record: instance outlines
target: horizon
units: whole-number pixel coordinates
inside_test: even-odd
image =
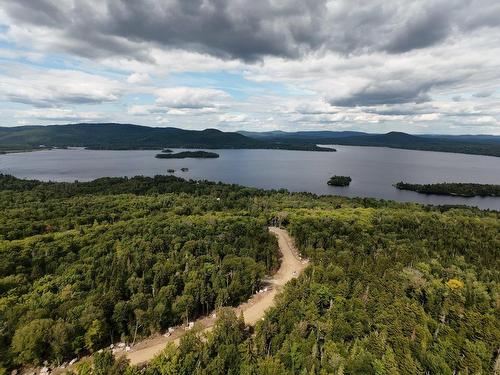
[[[396,1],[389,4],[380,0],[364,2],[318,0],[305,2],[290,0],[276,2],[263,0],[253,4],[229,0],[186,3],[178,0],[166,4],[158,0],[149,0],[141,6],[116,0],[17,2],[0,0],[0,127],[110,122],[196,130],[212,128],[224,131],[355,131],[378,134],[394,131],[418,135],[500,135],[500,5],[495,0],[428,0],[416,2]]]

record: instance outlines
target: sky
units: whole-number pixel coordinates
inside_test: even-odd
[[[61,124],[83,122],[115,122],[190,129],[215,128],[226,131],[246,130],[253,131],[349,130],[375,132],[401,131],[416,134],[500,134],[500,0],[95,0],[0,0],[0,126]]]

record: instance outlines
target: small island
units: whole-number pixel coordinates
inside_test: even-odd
[[[183,172],[185,172],[189,171],[189,169],[185,167],[181,168],[182,173]]]
[[[350,176],[338,176],[336,175],[331,177],[327,184],[333,186],[338,186],[342,187],[349,186],[352,180]]]
[[[173,169],[167,169],[167,173],[175,173],[175,170]]]
[[[219,158],[219,154],[213,152],[201,151],[182,151],[184,152],[172,153],[164,153],[158,154],[154,157],[164,159],[172,159],[195,158]]]
[[[489,196],[496,197],[500,197],[500,185],[471,183],[446,183],[424,184],[413,184],[402,182],[400,182],[394,185],[397,189],[404,190],[408,190],[423,194],[428,194],[445,195],[467,197],[481,196],[484,197]]]

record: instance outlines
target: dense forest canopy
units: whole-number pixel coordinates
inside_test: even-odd
[[[79,124],[39,126],[0,127],[0,151],[27,150],[51,147],[85,147],[91,149],[126,150],[137,149],[161,149],[167,147],[178,148],[265,149],[281,149],[319,151],[331,152],[336,150],[316,146],[313,142],[296,140],[284,141],[276,141],[258,140],[233,132],[223,132],[217,129],[191,130],[169,127],[163,128],[142,126],[130,124],[106,123],[101,124],[83,123]]]
[[[130,342],[220,307],[237,304],[253,293],[266,273],[272,272],[278,265],[277,244],[265,229],[271,219],[290,230],[302,254],[312,261],[305,273],[289,284],[265,319],[249,330],[231,310],[220,310],[216,327],[206,336],[195,329],[184,337],[179,347],[170,346],[143,371],[130,366],[105,351],[78,365],[77,373],[128,374],[406,374],[488,374],[494,371],[500,339],[499,295],[500,261],[500,213],[461,207],[434,207],[374,200],[261,190],[217,183],[187,181],[171,176],[101,179],[86,183],[47,183],[0,176],[0,365],[5,369],[48,361],[55,364],[97,350],[121,339]]]
[[[424,194],[429,194],[448,195],[469,197],[478,196],[493,196],[500,197],[500,185],[471,183],[446,183],[424,184],[415,184],[400,182],[395,185],[395,187],[401,190],[409,190]]]
[[[481,136],[413,135],[400,132],[390,132],[386,134],[372,134],[351,131],[339,132],[324,131],[298,132],[224,132],[214,129],[206,129],[201,131],[172,128],[151,127],[128,124],[109,123],[97,124],[78,124],[38,126],[0,127],[0,152],[26,150],[55,147],[85,147],[91,149],[108,149],[117,150],[179,148],[236,149],[278,149],[335,152],[334,148],[317,146],[330,144],[397,148],[415,150],[436,151],[483,155],[500,156],[500,136]]]

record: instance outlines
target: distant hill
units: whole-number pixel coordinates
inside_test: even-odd
[[[200,131],[171,128],[158,128],[127,124],[106,123],[104,124],[79,124],[40,126],[0,127],[0,150],[18,150],[38,148],[42,146],[49,147],[85,147],[91,149],[159,149],[167,147],[178,148],[205,148],[240,149],[244,148],[308,150],[325,151],[333,150],[317,147],[314,143],[299,142],[292,140],[288,142],[277,142],[252,138],[233,132],[224,132],[214,129],[208,129]]]
[[[500,136],[484,135],[460,135],[456,136],[448,135],[412,135],[401,132],[391,132],[384,134],[373,134],[349,131],[336,132],[332,131],[302,131],[300,132],[266,132],[262,133],[240,132],[256,139],[264,140],[285,142],[290,141],[320,144],[330,144],[398,148],[416,150],[436,151],[484,155],[500,157]]]
[[[395,132],[384,134],[352,136],[343,138],[331,139],[335,144],[380,147],[385,147],[418,150],[447,152],[495,156],[500,157],[500,140],[496,142],[476,140],[464,140],[452,138],[438,137],[427,137],[411,135],[405,133]]]
[[[373,134],[350,131],[310,131],[288,132],[279,131],[267,132],[224,132],[214,129],[198,130],[187,130],[171,127],[167,128],[151,127],[128,124],[106,123],[102,124],[80,124],[37,126],[0,127],[0,151],[37,149],[41,147],[85,147],[91,149],[161,149],[165,148],[250,149],[279,149],[317,151],[336,151],[332,149],[316,146],[330,144],[397,148],[417,150],[438,151],[495,156],[500,157],[500,137],[485,135],[463,135],[459,136],[439,135],[412,135],[401,132],[390,132],[386,134]]]
[[[337,138],[354,136],[365,135],[370,134],[368,133],[359,132],[353,131],[307,131],[289,132],[279,131],[259,132],[239,131],[237,132],[241,134],[250,137],[258,139],[301,139],[314,140],[328,138]]]
[[[492,135],[430,135],[427,134],[423,135],[419,135],[426,138],[436,138],[454,140],[460,141],[475,142],[500,142],[500,136]]]

